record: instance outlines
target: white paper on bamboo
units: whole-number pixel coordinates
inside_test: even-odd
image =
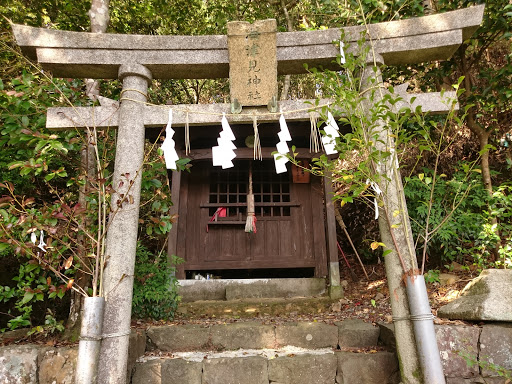
[[[280,141],[277,143],[276,148],[278,153],[274,155],[275,166],[277,174],[283,173],[287,171],[286,164],[289,160],[286,156],[289,152],[289,148],[287,142],[292,140],[286,121],[282,112],[279,121],[280,127],[280,131],[278,135]]]
[[[169,109],[169,115],[168,122],[166,128],[166,136],[164,141],[162,144],[161,148],[163,152],[166,164],[166,168],[168,169],[177,170],[176,163],[179,159],[178,155],[175,148],[175,142],[172,138],[176,132],[172,128],[172,109]]]
[[[339,128],[334,118],[330,112],[328,112],[328,118],[326,122],[326,126],[324,128],[325,135],[322,137],[322,141],[326,154],[329,155],[339,153],[335,148],[336,144],[336,138],[340,137]]]
[[[217,141],[218,145],[213,147],[212,148],[212,160],[214,166],[220,166],[224,169],[230,168],[234,166],[232,160],[236,157],[236,153],[233,151],[237,149],[237,146],[232,142],[236,139],[230,126],[224,113],[221,122],[222,130]]]

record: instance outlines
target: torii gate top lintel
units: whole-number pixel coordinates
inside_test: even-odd
[[[164,79],[193,78],[226,78],[229,74],[229,61],[226,35],[192,36],[155,36],[87,33],[53,30],[13,24],[12,27],[18,44],[26,55],[38,61],[44,69],[51,70],[56,77],[117,79],[119,66],[127,61],[144,65],[150,70],[154,78]],[[464,9],[421,17],[368,25],[369,34],[374,44],[374,50],[381,55],[387,65],[411,64],[449,58],[461,43],[477,29],[483,17],[484,4]],[[332,68],[334,59],[339,52],[332,42],[340,39],[341,29],[336,28],[319,31],[277,33],[277,58],[279,75],[305,73],[304,65]],[[342,28],[347,42],[356,42],[365,29],[364,25]]]

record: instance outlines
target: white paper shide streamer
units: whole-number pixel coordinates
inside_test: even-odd
[[[372,189],[374,190],[375,194],[374,200],[375,216],[375,220],[377,220],[379,216],[379,209],[378,204],[377,197],[382,194],[382,191],[378,185],[378,184],[373,181],[370,181],[368,178],[366,181],[366,184],[369,184]]]
[[[168,123],[166,127],[166,136],[164,141],[162,144],[161,148],[163,152],[166,164],[166,168],[168,169],[177,170],[176,162],[179,158],[175,148],[175,142],[172,138],[175,133],[175,131],[171,128],[172,124],[172,109],[170,109],[169,114]]]
[[[274,154],[275,165],[277,174],[283,173],[287,171],[286,164],[289,160],[286,156],[289,152],[289,148],[287,142],[292,140],[283,114],[281,113],[279,121],[280,125],[280,132],[278,133],[279,141],[276,146],[278,154]]]
[[[232,161],[236,156],[234,150],[237,148],[233,142],[236,139],[224,113],[221,121],[222,127],[222,131],[220,132],[220,136],[217,140],[219,146],[212,147],[212,158],[214,166],[220,166],[224,169],[233,167],[234,165]]]
[[[329,155],[338,153],[335,148],[336,142],[336,138],[340,137],[339,128],[334,118],[330,112],[328,112],[328,117],[326,125],[323,129],[326,134],[322,137],[322,141],[326,154]]]
[[[344,48],[344,44],[341,40],[340,43],[340,64],[345,64],[346,62]]]

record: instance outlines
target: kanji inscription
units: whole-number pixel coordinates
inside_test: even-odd
[[[227,24],[228,34],[228,40],[230,88],[231,101],[237,100],[243,106],[256,106],[267,105],[275,95],[277,99],[277,77],[276,34],[277,25],[275,19],[257,21],[253,24],[246,22],[231,22]]]

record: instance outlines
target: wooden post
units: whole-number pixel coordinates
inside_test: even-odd
[[[170,216],[178,215],[180,200],[181,178],[181,172],[177,171],[172,171],[171,182],[171,199],[173,204],[169,211]],[[177,255],[178,223],[174,222],[171,229],[168,234],[168,249],[167,247],[168,261],[169,265],[173,266],[172,263],[172,255]],[[183,268],[178,265],[176,271],[176,276],[180,279],[184,279],[185,277]]]
[[[325,203],[326,215],[327,243],[327,249],[329,268],[329,295],[331,299],[337,299],[343,297],[343,288],[341,287],[337,243],[336,224],[333,201],[332,200],[332,188],[330,174],[324,178]]]

